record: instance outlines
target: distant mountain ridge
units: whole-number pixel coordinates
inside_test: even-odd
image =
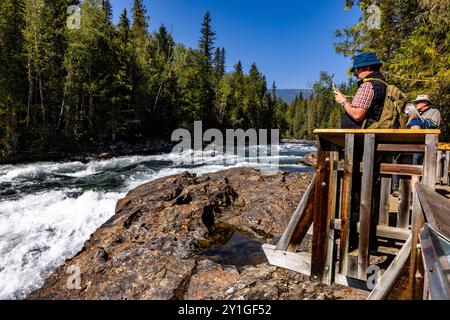
[[[309,98],[312,93],[312,90],[304,89],[277,89],[276,92],[277,96],[279,97],[288,104],[290,104],[295,98],[297,96],[301,93],[303,94],[303,98],[307,99],[308,98]]]

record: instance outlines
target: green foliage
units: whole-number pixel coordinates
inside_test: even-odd
[[[284,136],[311,137],[312,130],[318,126],[332,126],[338,123],[341,115],[332,103],[330,93],[323,84],[317,84],[313,98],[306,100],[300,97],[288,107],[276,94],[276,84],[269,90],[264,75],[254,63],[247,72],[243,70],[241,62],[236,63],[232,72],[226,72],[226,49],[214,45],[216,36],[209,11],[205,14],[200,31],[198,48],[189,48],[177,43],[163,24],[155,31],[148,31],[149,18],[142,0],[133,0],[131,20],[124,9],[116,26],[111,23],[111,1],[103,1],[103,7],[92,6],[92,1],[62,0],[5,0],[0,3],[0,161],[30,160],[34,156],[54,153],[60,151],[72,151],[101,143],[112,143],[122,140],[131,141],[156,135],[169,138],[172,131],[179,127],[191,129],[195,120],[203,120],[203,128],[279,128]],[[68,29],[67,24],[67,7],[79,3],[82,10],[80,29]]]
[[[320,74],[320,80],[313,84],[313,94],[306,100],[301,96],[297,97],[289,106],[286,112],[285,117],[287,125],[287,129],[284,135],[301,139],[314,139],[314,135],[313,131],[317,128],[339,128],[341,120],[344,113],[343,109],[335,103],[332,85],[332,77],[327,73],[322,71]],[[349,82],[340,84],[338,88],[343,94],[352,95],[356,90],[356,83],[350,79]]]
[[[364,13],[360,20],[356,25],[344,30],[339,30],[335,33],[341,41],[335,44],[337,52],[349,56],[361,51],[375,51],[384,63],[383,70],[388,82],[396,85],[412,99],[419,93],[425,93],[430,95],[436,106],[440,109],[443,121],[441,127],[443,134],[442,139],[447,140],[450,136],[450,61],[449,57],[450,41],[450,0],[380,0],[376,2],[381,10],[381,29],[374,29],[370,30],[367,26],[367,16],[366,9],[373,2],[368,0],[347,1],[346,6],[358,5]]]

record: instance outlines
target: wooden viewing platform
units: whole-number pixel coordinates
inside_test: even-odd
[[[448,182],[448,161],[442,166],[443,152],[450,157],[450,146],[437,144],[440,130],[404,130],[400,129],[372,130],[320,129],[315,131],[318,137],[318,146],[316,172],[289,224],[276,246],[263,245],[269,263],[308,275],[313,280],[330,285],[334,282],[368,290],[367,284],[375,270],[370,264],[374,257],[384,252],[397,252],[394,260],[390,263],[370,295],[370,299],[384,299],[389,296],[401,273],[407,280],[403,285],[406,292],[401,297],[411,299],[422,299],[428,287],[424,285],[424,278],[431,278],[424,272],[419,241],[419,234],[425,223],[424,211],[429,212],[426,199],[430,198],[429,191],[426,196],[423,187],[433,193],[437,182]],[[392,210],[391,182],[393,174],[400,177],[400,194],[397,208]],[[298,252],[299,247],[312,224],[312,252]],[[450,206],[444,201],[450,201],[441,196],[440,221],[447,215],[450,221]],[[423,165],[412,165],[412,153],[423,154]],[[393,164],[394,155],[403,153],[402,162]],[[446,166],[447,180],[441,178]],[[427,212],[427,220],[431,219]]]

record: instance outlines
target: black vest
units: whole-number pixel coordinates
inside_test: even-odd
[[[383,109],[387,86],[383,83],[376,80],[364,81],[364,79],[358,81],[358,88],[365,82],[371,82],[373,86],[374,90],[374,97],[364,120],[357,122],[346,113],[344,115],[341,122],[341,129],[361,129],[362,126],[365,120],[367,120],[366,127],[370,126],[374,122],[378,121],[380,119]],[[374,72],[366,77],[365,79],[370,78],[385,80],[380,72]]]

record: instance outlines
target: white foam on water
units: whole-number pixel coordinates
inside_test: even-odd
[[[41,286],[45,278],[59,265],[63,263],[65,259],[71,257],[81,249],[84,242],[92,233],[112,215],[116,202],[122,195],[118,193],[100,193],[93,191],[88,191],[77,197],[69,197],[68,194],[77,190],[66,190],[62,191],[51,191],[33,195],[28,195],[18,200],[12,201],[5,201],[0,203],[0,299],[7,299],[23,298],[26,293]]]
[[[269,163],[277,157],[265,156],[257,161],[232,154],[226,154],[208,158],[208,153],[195,152],[191,149],[180,153],[144,156],[128,156],[90,162],[85,164],[80,162],[44,162],[20,165],[8,165],[0,166],[0,182],[26,185],[37,176],[57,174],[80,178],[103,172],[114,171],[135,164],[139,164],[123,185],[116,190],[101,191],[91,190],[72,189],[54,190],[47,190],[43,192],[23,195],[19,198],[11,199],[0,199],[0,299],[22,299],[30,292],[40,287],[51,273],[68,258],[77,253],[92,233],[113,215],[117,200],[125,196],[127,192],[147,182],[188,171],[200,175],[211,173],[234,167],[252,167],[264,170],[277,170],[276,166]],[[292,150],[309,150],[310,145],[284,144],[280,148],[280,152]],[[174,163],[156,170],[142,164],[148,161],[166,161]],[[280,155],[280,159],[289,159],[297,156]],[[181,165],[191,164],[194,159],[194,166],[185,168]],[[302,167],[302,165],[281,165],[283,166]]]

